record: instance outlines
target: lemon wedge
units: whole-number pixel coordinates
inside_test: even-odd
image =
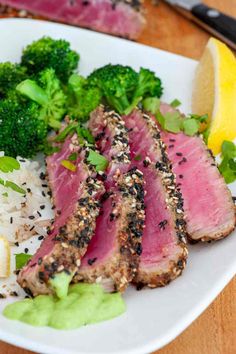
[[[192,103],[192,112],[196,114],[202,115],[207,113],[209,117],[209,132],[208,145],[215,155],[220,152],[222,143],[225,140],[233,140],[236,136],[236,59],[234,55],[227,46],[218,40],[211,37],[207,44],[196,70],[193,88]]]
[[[9,277],[10,273],[10,246],[8,240],[6,239],[2,236],[0,236],[0,278],[5,278]]]

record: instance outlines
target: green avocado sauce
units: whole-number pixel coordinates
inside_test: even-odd
[[[74,329],[89,324],[100,322],[114,318],[125,312],[126,308],[124,301],[120,293],[109,294],[104,292],[101,286],[97,284],[89,284],[81,283],[69,286],[68,294],[61,298],[57,296],[45,295],[40,295],[32,299],[26,299],[7,305],[2,314],[9,319],[14,320],[18,320],[34,326],[47,326],[62,330],[69,329]],[[63,290],[63,296],[65,293]]]

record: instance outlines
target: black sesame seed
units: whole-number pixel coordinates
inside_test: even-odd
[[[45,205],[40,205],[40,209],[42,210],[45,209]]]
[[[184,155],[180,152],[177,152],[176,154],[177,156],[181,156]]]
[[[10,224],[14,223],[13,222],[13,217],[10,217]]]
[[[30,215],[29,218],[31,220],[35,219],[35,216],[34,215]]]
[[[24,251],[26,254],[28,253],[29,249],[27,248],[25,248]]]
[[[97,260],[96,256],[95,258],[90,259],[89,258],[87,262],[89,266],[90,264],[90,266],[94,264],[93,263]]]
[[[29,230],[30,231],[32,231],[35,227],[36,226],[32,226]]]
[[[168,140],[171,142],[175,142],[176,140],[172,138]]]
[[[179,178],[182,179],[183,177],[182,173],[181,175],[180,173]]]
[[[42,235],[38,237],[39,242],[40,241],[44,239],[44,235],[43,237]]]
[[[15,242],[15,246],[19,247],[19,242]]]
[[[40,218],[42,215],[38,210],[37,212],[37,213],[39,216]]]
[[[31,189],[29,188],[27,188],[27,192],[30,193],[31,191]]]
[[[46,197],[46,195],[44,191],[42,191],[42,196]]]
[[[174,145],[172,144],[167,147],[169,148],[174,148]]]
[[[41,180],[45,180],[46,177],[44,173],[42,172],[41,172],[39,177],[40,177]]]

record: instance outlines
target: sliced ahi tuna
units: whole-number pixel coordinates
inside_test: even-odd
[[[139,261],[139,257],[142,251],[141,241],[144,223],[144,205],[143,176],[141,172],[135,168],[130,169],[130,153],[128,141],[128,134],[123,121],[119,115],[112,111],[105,112],[103,107],[99,107],[91,116],[89,127],[93,133],[102,154],[106,156],[110,162],[106,174],[106,179],[104,183],[107,191],[104,197],[101,212],[97,220],[96,232],[83,259],[75,281],[98,282],[102,284],[107,290],[113,290],[124,291],[128,284],[134,277],[136,273]]]
[[[181,274],[186,264],[187,251],[185,237],[185,222],[183,218],[183,202],[181,194],[176,187],[175,178],[165,151],[165,146],[160,138],[160,133],[152,118],[138,110],[134,110],[129,116],[125,117],[125,122],[126,126],[129,130],[129,139],[132,159],[133,163],[143,174],[145,182],[145,189],[146,193],[144,198],[146,218],[142,241],[142,252],[138,271],[134,281],[140,285],[147,285],[153,288],[159,286],[164,286]]]
[[[0,0],[1,4],[10,6],[17,9],[23,9],[37,15],[57,21],[92,29],[98,31],[129,38],[132,39],[136,39],[142,30],[145,23],[141,4],[141,0],[60,0],[56,1],[52,0]]]
[[[184,207],[187,225],[187,232],[190,239],[196,241],[200,240],[205,241],[220,239],[230,234],[235,229],[235,209],[231,194],[226,184],[217,167],[213,156],[203,141],[199,136],[190,137],[182,133],[176,134],[162,131],[161,136],[167,146],[167,150],[168,156],[172,164],[173,171],[176,175],[177,183],[182,193],[184,200]],[[161,104],[161,111],[163,114],[174,109],[166,104]]]
[[[87,162],[88,148],[80,148],[76,134],[71,138],[67,138],[60,152],[54,154],[47,158],[47,168],[49,179],[49,183],[52,191],[56,214],[55,220],[48,235],[36,253],[25,267],[21,271],[18,276],[18,282],[30,295],[47,294],[52,292],[50,284],[57,274],[66,273],[71,279],[79,267],[81,258],[85,253],[89,243],[94,233],[97,218],[100,208],[100,204],[99,200],[104,191],[103,183],[97,180],[94,168]],[[78,157],[74,164],[75,170],[68,169],[63,166],[61,162],[67,159],[72,153],[76,153]]]

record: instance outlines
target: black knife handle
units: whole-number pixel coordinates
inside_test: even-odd
[[[203,4],[200,4],[193,7],[191,11],[194,16],[201,22],[203,26],[208,27],[208,30],[211,30],[212,33],[221,38],[225,40],[232,46],[236,49],[236,18],[234,18],[224,14],[217,10],[209,7]]]

